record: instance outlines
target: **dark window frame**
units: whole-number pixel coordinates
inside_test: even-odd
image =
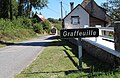
[[[80,17],[78,16],[71,16],[71,24],[76,25],[80,24]],[[73,20],[76,19],[77,21],[77,22]]]

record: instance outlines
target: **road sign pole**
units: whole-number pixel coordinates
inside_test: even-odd
[[[79,65],[79,70],[82,70],[82,45],[81,38],[90,37],[98,37],[99,35],[99,29],[97,28],[80,28],[78,29],[62,29],[60,32],[61,39],[62,38],[78,38],[78,51]]]
[[[78,52],[79,64],[79,70],[82,70],[82,44],[80,36],[78,39]]]

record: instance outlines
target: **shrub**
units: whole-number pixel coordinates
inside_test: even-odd
[[[32,28],[32,23],[31,19],[24,17],[23,20],[23,24],[25,28]]]
[[[17,27],[24,28],[30,28],[31,30],[32,26],[32,22],[31,19],[30,19],[26,17],[18,17],[16,20],[16,17],[13,21],[12,19],[13,24]]]
[[[37,18],[32,18],[32,23],[37,23],[38,22]]]
[[[48,33],[50,33],[51,29],[51,25],[49,21],[47,20],[43,21],[41,23],[43,27],[43,31],[44,30]]]
[[[32,25],[31,27],[32,24],[30,19],[22,17],[16,18],[18,19],[14,18],[12,21],[8,19],[0,19],[0,40],[6,41],[10,40],[21,39],[35,36],[36,35],[34,31],[33,30],[32,28],[31,30]]]
[[[58,30],[59,31],[62,29],[62,25],[60,24],[54,24],[54,25]]]
[[[37,33],[42,33],[43,27],[41,23],[35,23],[33,26],[34,31]]]

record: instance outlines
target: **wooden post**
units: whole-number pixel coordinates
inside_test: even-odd
[[[116,21],[118,22],[115,22],[114,30],[114,34],[115,46],[115,50],[120,52],[120,21]]]

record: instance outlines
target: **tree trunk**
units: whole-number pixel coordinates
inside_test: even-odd
[[[23,0],[19,0],[18,12],[18,16],[22,16],[23,14]]]
[[[12,13],[12,0],[10,0],[10,19],[12,20],[13,15],[12,17],[13,14]]]
[[[0,0],[0,18],[5,18],[3,19],[8,18],[8,8],[9,0],[5,1],[7,0]]]
[[[30,3],[30,19],[32,16],[32,5]]]

